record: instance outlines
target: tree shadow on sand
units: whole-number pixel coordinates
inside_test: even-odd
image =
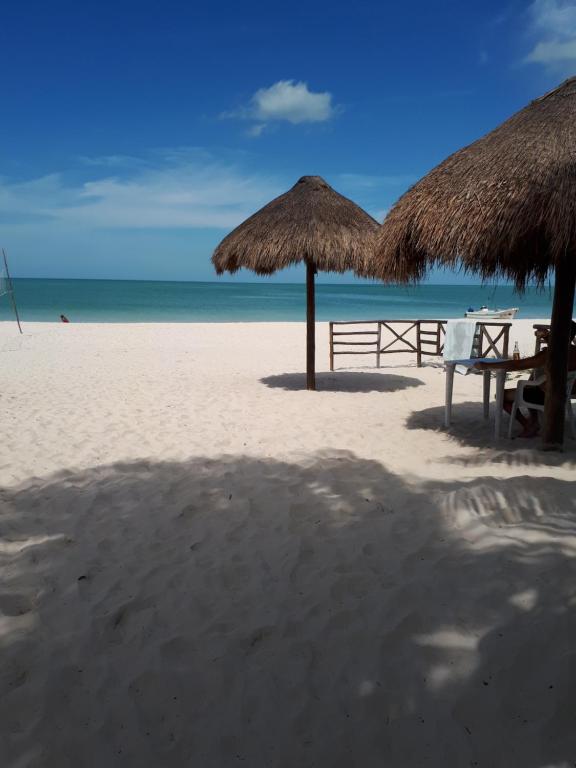
[[[572,764],[576,757],[576,671],[575,632],[576,564],[574,483],[522,476],[498,482],[488,476],[466,483],[431,482],[416,487],[376,463],[343,451],[317,454],[302,464],[240,456],[202,457],[179,463],[141,461],[57,474],[2,493],[2,630],[3,673],[0,679],[1,754],[3,767],[147,766],[220,768],[242,762],[253,767],[390,768],[485,766],[492,768],[539,768]]]
[[[379,373],[336,371],[336,372],[316,374],[316,386],[318,391],[362,393],[375,392],[393,392],[413,387],[422,386],[424,382],[416,378],[386,373]],[[298,391],[307,389],[305,373],[286,373],[277,375],[272,375],[261,379],[262,383],[271,388],[278,388],[289,391]]]
[[[537,437],[526,440],[518,437],[507,439],[508,415],[502,415],[502,437],[496,442],[494,435],[494,403],[490,408],[490,420],[485,420],[482,415],[482,404],[477,401],[453,404],[451,424],[449,428],[444,427],[444,406],[435,406],[411,413],[406,422],[406,428],[413,430],[424,430],[443,433],[459,445],[481,449],[472,456],[455,455],[443,460],[447,463],[453,463],[465,466],[479,466],[489,463],[499,463],[511,466],[527,466],[531,465],[554,466],[576,464],[576,441],[566,436],[564,452],[544,452],[540,450],[541,440]],[[519,427],[513,433],[517,435]]]

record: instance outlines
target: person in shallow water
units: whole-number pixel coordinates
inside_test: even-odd
[[[68,318],[63,314],[60,315],[61,322],[65,323],[69,323],[70,322]]]
[[[509,360],[497,362],[479,362],[474,366],[481,370],[503,369],[509,371],[534,370],[536,379],[545,373],[549,349],[545,348],[535,355],[519,360]],[[527,417],[518,409],[515,416],[522,426],[523,430],[519,437],[529,438],[536,436],[539,431],[538,411],[530,409]],[[524,400],[538,405],[544,405],[546,382],[542,384],[524,387]],[[569,351],[568,366],[569,371],[576,371],[576,322],[572,321],[571,328],[571,342]],[[504,389],[504,410],[510,415],[516,394],[516,387]],[[537,332],[542,342],[547,343],[550,334],[549,330],[542,330]],[[573,395],[576,390],[575,384]]]

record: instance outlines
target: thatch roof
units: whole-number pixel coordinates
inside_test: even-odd
[[[289,191],[273,200],[228,234],[215,250],[212,259],[217,272],[234,272],[243,266],[259,274],[270,274],[278,270],[309,259],[318,270],[336,272],[350,270],[359,271],[364,269],[366,255],[373,249],[373,238],[379,226],[375,220],[353,202],[336,192],[320,176],[303,176]]]
[[[541,284],[550,270],[563,258],[576,259],[576,78],[571,78],[555,90],[534,101],[486,136],[449,157],[401,197],[387,216],[379,233],[374,257],[368,264],[368,274],[390,281],[405,282],[422,279],[430,265],[460,266],[466,271],[478,272],[484,277],[504,275],[522,287],[533,278]]]

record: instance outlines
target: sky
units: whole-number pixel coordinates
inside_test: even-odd
[[[380,220],[403,192],[445,157],[489,131],[521,107],[576,72],[576,0],[497,1],[493,0],[421,0],[410,2],[317,0],[214,2],[162,0],[67,1],[3,0],[0,15],[0,242],[7,250],[14,275],[28,277],[193,280],[215,280],[210,258],[213,249],[232,228],[305,175],[320,175]],[[451,283],[464,278],[435,272],[430,280]],[[272,279],[293,281],[300,276],[295,269],[279,273]],[[241,272],[235,279],[253,280],[255,276]]]

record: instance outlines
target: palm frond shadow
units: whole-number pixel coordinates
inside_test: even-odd
[[[5,577],[1,594],[3,671],[0,681],[1,746],[6,765],[116,765],[120,750],[127,765],[175,767],[195,763],[210,768],[243,762],[255,766],[378,766],[413,768],[426,762],[433,766],[489,765],[493,768],[538,768],[569,763],[576,752],[576,734],[570,713],[576,710],[575,632],[576,564],[574,482],[521,476],[502,481],[487,476],[465,483],[435,481],[417,485],[378,464],[344,451],[319,452],[300,463],[233,455],[176,462],[138,461],[37,478],[3,493],[1,566]]]

